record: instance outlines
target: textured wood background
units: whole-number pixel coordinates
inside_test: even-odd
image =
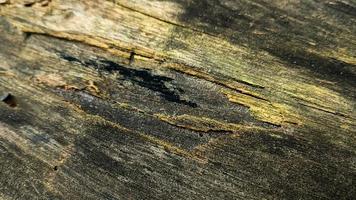
[[[352,0],[119,0],[1,0],[0,6],[0,114],[0,199],[222,199],[356,199],[356,2]]]

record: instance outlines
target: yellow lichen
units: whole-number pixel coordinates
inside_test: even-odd
[[[233,90],[235,90],[248,95],[261,99],[264,99],[259,94],[248,89],[246,85],[235,81],[227,80],[226,80],[212,76],[198,69],[192,68],[194,67],[183,65],[185,64],[177,63],[172,63],[166,62],[163,66],[168,68],[173,69],[192,76],[203,79],[207,81],[221,85]],[[257,87],[263,87],[257,85]]]
[[[205,132],[216,131],[220,132],[221,131],[232,132],[236,132],[242,130],[251,129],[255,127],[251,126],[239,124],[238,124],[222,122],[217,120],[205,117],[201,117],[184,114],[185,115],[175,116],[169,116],[161,114],[155,114],[155,116],[161,120],[173,125],[184,128],[196,131]]]
[[[302,124],[302,118],[297,113],[293,111],[293,107],[285,104],[268,102],[254,98],[250,96],[238,93],[233,93],[227,90],[222,90],[223,93],[228,97],[229,101],[248,107],[253,115],[259,120],[273,124],[277,125],[290,124]]]
[[[299,83],[301,82],[292,84],[292,82],[289,87],[294,88],[294,89],[290,91],[286,91],[287,94],[296,99],[303,105],[305,105],[316,108],[320,110],[324,110],[331,113],[351,113],[353,109],[352,104],[340,94],[327,88],[314,85],[306,83]]]

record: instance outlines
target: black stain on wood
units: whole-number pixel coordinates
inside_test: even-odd
[[[127,80],[149,90],[159,93],[161,97],[168,101],[186,105],[195,108],[199,106],[195,103],[181,98],[180,93],[184,92],[182,88],[177,88],[166,86],[171,83],[174,79],[168,77],[157,75],[152,74],[151,70],[142,69],[134,69],[126,67],[110,60],[100,58],[96,60],[89,59],[87,60],[81,60],[75,57],[68,55],[64,53],[60,53],[59,56],[64,59],[70,62],[75,62],[85,66],[91,67],[101,72],[113,73],[117,72],[122,75],[124,80]]]
[[[255,191],[262,190],[264,194],[269,194],[278,199],[295,199],[295,197],[302,199],[309,199],[311,195],[315,195],[312,199],[317,199],[316,196],[322,195],[330,199],[351,199],[356,194],[352,182],[356,174],[351,170],[345,170],[353,165],[347,161],[355,156],[352,151],[336,146],[322,138],[318,140],[312,141],[294,136],[289,136],[275,132],[273,135],[260,132],[261,133],[245,134],[241,135],[239,141],[232,142],[222,147],[222,149],[217,148],[214,153],[229,152],[229,156],[238,156],[240,160],[238,162],[239,167],[244,169],[251,174],[250,180],[259,179],[262,177],[268,177],[267,183],[261,183],[260,187],[254,187]],[[213,169],[220,170],[230,174],[235,174],[239,172],[234,165],[229,166],[225,164],[226,157],[216,157],[213,163]],[[238,148],[242,146],[247,149],[256,149],[261,154],[257,157],[246,154],[244,150]],[[279,165],[278,169],[274,167]]]

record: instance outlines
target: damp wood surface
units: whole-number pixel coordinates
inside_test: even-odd
[[[254,199],[356,199],[356,2],[351,0],[117,0],[2,0],[0,7],[0,199]]]

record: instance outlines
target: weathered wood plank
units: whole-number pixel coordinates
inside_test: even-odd
[[[196,1],[135,1],[93,1],[76,0],[29,1],[13,0],[0,4],[0,91],[5,95],[0,107],[0,198],[7,199],[167,199],[351,199],[355,197],[356,163],[356,126],[355,95],[356,90],[355,45],[355,3],[351,1],[218,1],[214,0]]]

